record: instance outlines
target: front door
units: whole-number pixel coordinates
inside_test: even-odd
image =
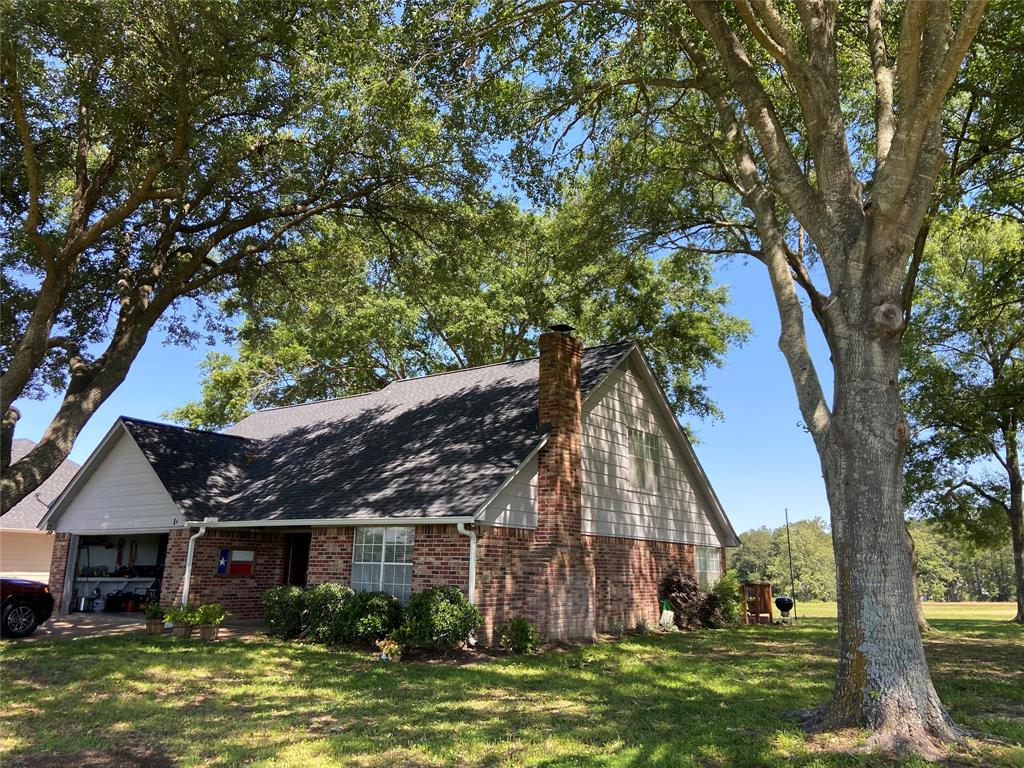
[[[287,548],[286,566],[284,577],[284,584],[298,586],[305,586],[307,582],[307,573],[309,561],[311,534],[307,533],[296,533],[288,534],[286,538]]]

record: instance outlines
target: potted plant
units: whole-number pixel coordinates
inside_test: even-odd
[[[165,622],[165,611],[158,601],[146,603],[143,607],[145,618],[146,633],[152,635],[158,635],[163,633]]]
[[[402,653],[402,647],[400,643],[391,638],[385,638],[377,641],[376,644],[380,652],[380,658],[385,661],[396,661],[400,660]]]
[[[226,619],[227,615],[222,605],[214,603],[199,606],[195,612],[196,624],[198,628],[200,639],[207,641],[211,641],[216,640],[219,630],[220,624]]]
[[[173,607],[166,612],[166,619],[172,623],[173,627],[174,637],[181,639],[187,639],[191,637],[194,627],[198,625],[196,607],[187,604]]]

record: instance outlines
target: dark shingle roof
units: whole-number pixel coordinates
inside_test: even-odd
[[[258,412],[227,430],[229,434],[268,441],[262,454],[249,468],[246,480],[221,512],[222,520],[240,520],[466,516],[474,514],[506,477],[529,455],[542,436],[537,419],[538,362],[537,358],[394,382],[375,393]],[[632,346],[626,342],[584,350],[581,388],[585,396]]]
[[[206,516],[218,516],[224,504],[244,479],[246,466],[263,446],[263,442],[215,432],[196,430],[121,416],[122,422],[151,465],[169,494],[189,520],[201,520]]]
[[[394,382],[377,392],[257,412],[220,434],[124,418],[125,425],[182,511],[193,521],[211,514],[223,521],[301,520],[355,518],[437,518],[472,515],[536,446],[542,435],[537,419],[538,362],[537,358]],[[584,349],[581,387],[584,397],[632,347],[631,342]]]
[[[67,485],[77,472],[79,465],[70,460],[65,460],[50,477],[45,480],[36,491],[30,494],[0,518],[0,529],[35,530],[38,524],[47,511],[49,505]],[[14,439],[12,446],[12,463],[16,462],[30,451],[35,445],[34,441],[26,439]]]

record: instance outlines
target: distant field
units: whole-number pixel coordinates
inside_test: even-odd
[[[960,602],[956,603],[932,602],[924,602],[925,617],[930,620],[979,620],[1010,621],[1016,613],[1016,604],[1011,602]],[[837,614],[837,606],[835,602],[804,602],[797,605],[797,614],[808,617],[819,618],[834,618]]]

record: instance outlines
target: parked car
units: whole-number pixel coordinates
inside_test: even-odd
[[[54,602],[47,585],[39,582],[22,579],[0,577],[0,636],[7,638],[20,638],[30,635],[42,623],[49,619],[53,612]]]

